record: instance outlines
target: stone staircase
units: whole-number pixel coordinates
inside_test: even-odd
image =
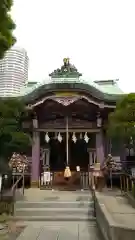
[[[94,213],[94,205],[91,194],[86,195],[82,192],[73,199],[73,198],[66,200],[62,201],[60,200],[48,199],[44,201],[17,201],[15,205],[15,211],[14,218],[15,220],[28,221],[93,221],[95,220]]]

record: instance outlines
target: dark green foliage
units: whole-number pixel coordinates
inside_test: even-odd
[[[8,199],[4,200],[0,200],[0,218],[0,222],[5,222],[2,216],[1,215],[2,214],[12,215],[13,213],[14,206],[14,202],[13,197],[5,197]],[[2,221],[1,219],[2,217]]]
[[[14,36],[13,35],[13,31],[15,28],[15,24],[12,19],[10,13],[11,8],[13,4],[13,0],[0,0],[0,59],[3,58],[4,54],[15,42],[16,41]]]
[[[27,113],[25,109],[25,106],[22,101],[20,101],[16,99],[8,99],[2,100],[1,98],[0,103],[0,166],[3,166],[5,172],[5,166],[10,159],[14,151],[19,153],[23,152],[25,153],[30,145],[31,144],[30,137],[30,136],[23,131],[22,124],[24,118],[26,117]]]
[[[135,138],[135,93],[131,93],[125,96],[117,103],[115,111],[109,115],[108,132],[109,136],[113,137],[114,138],[120,139],[124,142],[128,144],[132,136],[133,141]]]

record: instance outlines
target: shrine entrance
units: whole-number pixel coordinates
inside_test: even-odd
[[[76,137],[75,133],[69,133],[68,146],[68,156],[69,154],[68,163],[69,165],[71,170],[74,171],[76,170],[76,166],[80,166],[81,169],[86,170],[87,170],[89,162],[89,157],[88,148],[90,144],[89,143],[89,138],[87,143],[82,137],[83,136],[82,133],[77,135]],[[61,133],[63,134],[58,133],[58,138],[60,138],[59,141],[56,137],[49,140],[48,147],[50,153],[49,164],[50,170],[53,171],[63,171],[65,168],[67,164],[66,159],[66,133]],[[80,137],[81,135],[81,139]]]
[[[47,132],[45,135],[45,133],[41,133],[43,140],[43,135],[45,136],[44,139],[44,144],[45,148],[44,149],[45,153],[42,158],[41,163],[42,167],[41,168],[41,176],[44,171],[46,171],[47,167],[51,174],[51,181],[49,185],[42,180],[42,187],[45,188],[55,188],[61,190],[72,190],[81,189],[83,184],[83,187],[87,188],[89,179],[88,178],[88,167],[90,163],[90,147],[92,148],[95,144],[94,145],[95,139],[95,134],[87,133],[84,132],[82,133],[69,132],[68,137],[68,164],[70,168],[71,172],[71,178],[67,181],[64,176],[64,172],[66,165],[67,167],[66,138],[66,132],[58,133]],[[45,145],[45,140],[47,140],[47,142]],[[79,167],[79,171],[78,172],[77,167]]]
[[[97,120],[100,120],[99,106],[92,100],[89,102],[87,97],[80,95],[76,93],[67,93],[66,95],[61,93],[57,93],[57,94],[50,96],[41,104],[37,107],[36,105],[35,109],[38,117],[38,130],[40,133],[40,146],[43,150],[44,154],[42,155],[41,166],[41,185],[45,185],[51,187],[51,188],[63,186],[73,187],[76,189],[81,187],[81,182],[86,182],[86,178],[88,183],[88,166],[93,158],[93,156],[95,157],[96,150],[94,150],[94,156],[91,150],[96,148],[96,133],[100,131],[97,125]],[[65,177],[65,173],[66,167],[70,168],[70,175],[67,182],[67,177]],[[49,180],[47,180],[47,173],[48,172]],[[83,176],[87,173],[87,177]]]
[[[70,165],[71,169],[76,169],[76,166],[79,166],[81,171],[87,171],[88,169],[89,159],[89,155],[88,150],[89,142],[87,142],[83,139],[82,132],[79,137],[78,135],[76,138],[76,139],[75,143],[74,141],[70,141],[69,147],[70,149]]]
[[[50,156],[49,163],[50,167],[50,171],[55,172],[59,171],[63,171],[65,169],[66,163],[66,142],[64,137],[63,135],[63,139],[61,141],[57,141],[59,140],[55,138],[56,139],[51,139],[49,143]]]

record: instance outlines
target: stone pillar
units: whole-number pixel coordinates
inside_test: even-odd
[[[44,149],[44,158],[43,162],[44,166],[48,166],[49,168],[50,164],[50,149]]]
[[[40,133],[36,131],[35,131],[38,127],[38,121],[37,119],[33,119],[33,133],[32,150],[32,162],[31,179],[31,186],[34,187],[38,187],[39,185],[39,177],[40,161]]]
[[[96,150],[97,158],[97,162],[100,162],[101,164],[102,165],[104,161],[104,144],[102,131],[101,131],[97,133],[96,134]]]
[[[121,143],[120,152],[120,160],[122,164],[122,166],[125,170],[127,167],[127,163],[129,163],[125,160],[127,159],[126,148],[123,142]]]
[[[96,157],[96,152],[91,150],[90,148],[87,149],[89,156],[89,166],[93,165],[94,163],[95,165]]]

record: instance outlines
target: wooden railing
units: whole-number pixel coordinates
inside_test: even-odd
[[[88,188],[89,190],[90,185],[89,178],[89,172],[85,171],[81,171],[80,174],[80,179],[81,189],[87,190]]]
[[[62,181],[64,177],[64,172],[51,172],[50,175],[50,181],[48,182],[44,182],[43,175],[43,173],[41,174],[40,185],[41,190],[42,188],[45,189],[43,188],[48,189],[53,189],[53,188],[55,185],[55,183],[58,187],[59,185],[60,184],[64,181]],[[85,189],[83,190],[89,189],[89,172],[87,171],[80,171],[80,174],[78,180],[79,180],[77,184],[76,183],[76,187],[80,187],[80,189]],[[62,178],[61,176],[59,183],[58,181],[55,181],[56,173],[59,175],[60,174],[62,174]],[[76,176],[74,175],[74,176],[72,174],[72,178],[71,180],[73,180],[73,182],[71,181],[68,183],[71,183],[72,182],[72,185],[74,183],[74,178],[73,177],[75,176],[75,180],[76,180]]]

